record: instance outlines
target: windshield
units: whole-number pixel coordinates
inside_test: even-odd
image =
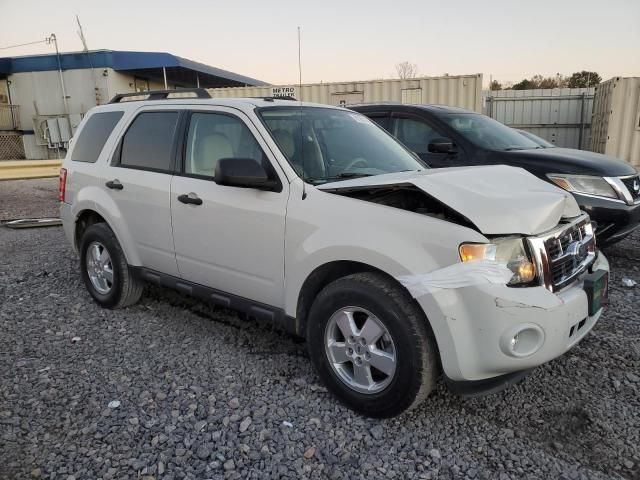
[[[302,176],[304,163],[304,180],[314,184],[319,184],[363,176],[368,176],[405,171],[422,170],[426,168],[422,163],[392,137],[365,116],[354,112],[318,107],[271,107],[259,109],[258,113],[278,146],[299,175]]]
[[[554,144],[549,142],[538,136],[527,131],[521,130],[515,130],[519,133],[538,144],[540,146],[544,148],[555,148]]]
[[[485,149],[506,151],[511,150],[521,150],[541,148],[538,144],[527,138],[513,129],[495,120],[483,115],[477,114],[446,114],[441,117],[444,121],[472,143]]]

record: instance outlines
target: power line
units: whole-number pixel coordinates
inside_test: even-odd
[[[37,41],[20,44],[2,47],[0,47],[0,50],[15,48],[25,46],[42,43],[46,43],[47,42],[47,38],[43,40]]]

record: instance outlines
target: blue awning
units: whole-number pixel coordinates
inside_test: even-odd
[[[163,67],[172,81],[193,84],[197,75],[202,87],[227,86],[260,86],[269,85],[262,81],[163,52],[143,52],[100,50],[95,51],[62,53],[59,55],[61,68],[65,70],[95,68],[111,68],[117,71],[128,71],[136,75],[144,75],[154,78],[162,78]],[[52,71],[58,69],[58,59],[56,54],[0,58],[0,78],[16,73],[25,72]]]

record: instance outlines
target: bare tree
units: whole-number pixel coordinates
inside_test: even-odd
[[[415,78],[418,73],[418,68],[416,64],[413,64],[407,61],[403,61],[403,62],[396,64],[395,67],[397,74],[400,79],[406,79]]]

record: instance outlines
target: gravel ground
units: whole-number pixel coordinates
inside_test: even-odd
[[[121,311],[105,311],[92,302],[79,277],[77,262],[59,227],[16,231],[0,228],[0,450],[0,478],[112,479],[129,478],[400,478],[640,478],[640,287],[621,287],[622,276],[640,281],[639,233],[607,251],[612,264],[611,305],[590,335],[568,354],[540,368],[518,386],[496,395],[467,400],[449,394],[441,384],[422,406],[399,418],[381,421],[360,417],[337,403],[320,384],[312,370],[301,341],[243,319],[232,312],[213,309],[168,290],[149,287],[139,305]],[[48,215],[55,212],[55,181],[33,181],[23,185],[0,183],[0,218]],[[34,200],[26,211],[23,198],[44,189],[45,204]]]

